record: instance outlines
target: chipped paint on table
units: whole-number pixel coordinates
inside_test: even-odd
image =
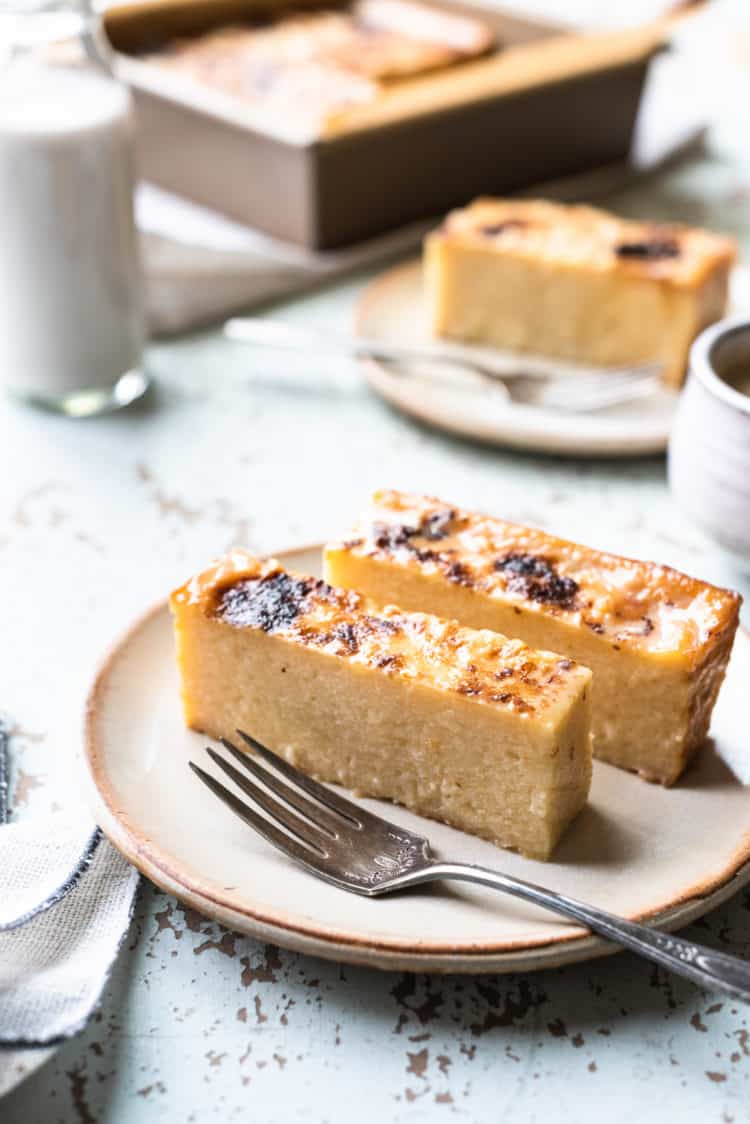
[[[651,556],[750,594],[750,580],[738,576],[668,498],[663,460],[577,463],[479,448],[417,427],[371,397],[345,363],[249,352],[213,332],[151,347],[148,363],[157,380],[154,397],[129,412],[90,423],[73,423],[0,401],[0,560],[4,586],[0,674],[2,715],[12,734],[15,814],[40,816],[78,796],[80,785],[74,762],[82,697],[101,652],[131,619],[211,557],[238,543],[262,551],[322,538],[348,524],[370,490],[381,485],[424,491],[631,555]],[[1,1124],[150,1124],[157,1121],[345,1122],[491,1121],[661,1122],[679,1117],[683,1124],[747,1122],[750,1099],[750,1012],[625,954],[532,975],[469,978],[392,974],[326,963],[227,933],[144,882],[132,928],[98,1013],[82,1036],[62,1046],[44,1067],[0,1102]],[[703,155],[611,201],[623,213],[702,222],[738,235],[750,255],[750,166],[746,143],[750,86],[745,7],[734,0],[720,1],[699,45],[694,81],[721,116]],[[746,891],[686,930],[705,944],[750,957],[750,891]],[[361,281],[285,305],[284,315],[312,325],[345,327]],[[736,37],[719,34],[727,15],[735,19]]]
[[[121,956],[101,1010],[81,1038],[63,1047],[45,1069],[1,1104],[2,1124],[180,1121],[255,1120],[270,1124],[309,1120],[343,1124],[357,1105],[364,1120],[403,1122],[426,1120],[600,1121],[605,1110],[609,1120],[667,1120],[677,1104],[684,1122],[745,1122],[750,1084],[750,1011],[704,992],[628,955],[531,975],[470,977],[387,974],[315,960],[232,934],[144,885],[126,952]],[[744,955],[750,954],[750,893],[690,928],[695,938]]]

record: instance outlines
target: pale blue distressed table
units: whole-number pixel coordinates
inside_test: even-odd
[[[144,883],[135,920],[99,1014],[81,1036],[0,1103],[1,1124],[138,1124],[219,1121],[408,1122],[442,1120],[537,1122],[738,1122],[750,1119],[750,1012],[673,979],[628,955],[530,976],[465,978],[388,975],[311,960],[223,932]],[[477,448],[416,427],[371,397],[347,368],[249,357],[211,333],[153,347],[149,358],[159,389],[151,407],[84,426],[1,404],[2,468],[0,552],[3,580],[2,704],[15,727],[16,803],[25,814],[44,814],[53,782],[64,800],[75,719],[87,678],[101,649],[132,617],[211,556],[238,542],[262,549],[318,540],[347,521],[371,489],[384,484],[428,491],[632,554],[651,555],[750,592],[750,583],[732,572],[668,499],[663,461],[574,463]],[[711,56],[697,55],[696,79],[719,118],[705,155],[612,203],[626,211],[713,223],[740,236],[750,253],[748,114],[750,83],[750,31],[740,3],[718,5]],[[750,892],[691,927],[696,939],[750,956]],[[360,282],[286,306],[284,313],[308,322],[345,325]],[[720,34],[724,18],[735,21],[732,39]]]

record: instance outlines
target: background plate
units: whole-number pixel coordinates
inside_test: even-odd
[[[369,901],[316,880],[266,844],[218,802],[186,767],[190,757],[205,764],[206,738],[183,728],[169,612],[162,604],[139,621],[108,656],[92,688],[88,702],[85,756],[95,815],[112,842],[154,882],[194,908],[237,931],[323,957],[389,968],[441,971],[508,971],[553,966],[614,951],[612,946],[539,909],[477,887],[445,883],[404,895]],[[629,917],[657,915],[666,928],[674,928],[708,911],[750,879],[750,707],[746,689],[750,678],[750,637],[741,631],[714,717],[711,742],[679,785],[668,791],[604,764],[595,763],[591,802],[567,833],[552,863],[535,862],[396,807],[369,800],[361,803],[430,838],[439,856],[497,867]],[[303,572],[320,573],[320,547],[284,553],[284,563]]]
[[[376,360],[362,360],[362,366],[369,385],[390,404],[422,422],[457,435],[497,445],[564,455],[631,457],[665,451],[678,396],[674,391],[660,390],[640,400],[589,414],[567,414],[509,403],[484,380],[460,375],[452,380],[400,375]],[[389,270],[377,277],[363,292],[356,311],[356,329],[360,334],[373,338],[414,344],[432,342],[427,324],[420,259]],[[732,274],[731,311],[737,314],[750,308],[750,269],[737,266]],[[481,355],[481,349],[468,347],[464,350]]]

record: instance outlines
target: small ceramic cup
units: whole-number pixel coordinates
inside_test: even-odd
[[[681,397],[669,445],[668,475],[673,495],[709,536],[745,570],[750,572],[750,318],[732,318],[721,321],[703,331],[693,344],[690,355],[688,380]]]

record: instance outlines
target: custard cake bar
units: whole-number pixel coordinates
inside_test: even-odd
[[[489,631],[475,631],[427,614],[377,608],[358,593],[334,589],[323,581],[287,573],[278,563],[235,551],[175,592],[172,598],[186,724],[211,736],[232,736],[238,726],[318,779],[347,786],[361,794],[395,800],[408,808],[536,858],[547,858],[564,829],[586,801],[591,775],[590,722],[590,671],[567,658],[539,651]]]
[[[436,335],[508,349],[542,354],[591,365],[628,365],[653,360],[661,364],[665,383],[679,387],[685,374],[689,345],[702,328],[721,317],[726,309],[729,272],[736,254],[733,240],[690,227],[627,221],[588,206],[568,206],[544,201],[479,199],[465,209],[450,213],[442,226],[425,239],[425,272],[431,328]]]
[[[380,605],[398,604],[403,610],[432,612],[473,628],[490,629],[577,661],[593,670],[593,755],[653,780],[672,785],[705,739],[712,709],[723,679],[738,621],[740,596],[660,565],[618,557],[559,539],[540,531],[459,509],[435,499],[383,490],[375,495],[370,512],[341,541],[330,544],[325,550],[325,576],[332,584],[360,591]]]

